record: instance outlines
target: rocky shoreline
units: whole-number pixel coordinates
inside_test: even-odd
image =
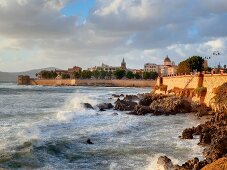
[[[207,170],[213,168],[206,167],[214,162],[220,159],[224,159],[223,163],[223,167],[227,169],[227,163],[225,158],[227,158],[227,112],[223,111],[219,111],[213,112],[211,108],[209,108],[204,105],[200,105],[196,103],[189,102],[186,98],[173,95],[167,95],[151,93],[146,94],[130,95],[117,95],[115,94],[111,97],[116,99],[114,107],[111,103],[103,103],[96,106],[102,111],[113,108],[118,111],[126,111],[127,114],[142,116],[148,114],[154,116],[164,115],[168,116],[171,115],[189,113],[194,114],[199,117],[206,116],[210,117],[208,121],[195,127],[185,129],[179,137],[183,140],[188,140],[192,139],[196,136],[199,136],[199,141],[198,145],[204,146],[204,150],[203,154],[205,159],[200,161],[198,158],[193,158],[181,165],[173,165],[172,161],[168,157],[164,156],[159,157],[157,164],[162,170],[199,170],[203,168]]]

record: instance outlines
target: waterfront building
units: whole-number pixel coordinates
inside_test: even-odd
[[[113,72],[119,69],[122,69],[127,70],[126,65],[126,61],[125,63],[124,57],[121,63],[121,66],[112,66],[102,63],[102,65],[101,66],[97,66],[89,68],[86,70],[93,71],[97,71],[95,70],[101,71],[101,70],[109,72]]]
[[[168,56],[164,59],[163,64],[164,65],[159,65],[152,63],[146,63],[144,66],[144,72],[156,72],[161,76],[166,76],[175,75],[177,72],[177,65],[176,67],[175,62],[172,62],[170,58]]]

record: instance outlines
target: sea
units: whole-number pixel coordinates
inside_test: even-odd
[[[195,157],[202,158],[202,148],[197,145],[199,139],[197,138],[190,140],[182,140],[178,137],[185,128],[198,125],[201,122],[191,114],[180,114],[168,116],[140,116],[130,115],[125,112],[117,111],[112,109],[102,112],[95,105],[105,102],[114,104],[117,99],[112,97],[113,94],[129,94],[148,93],[152,90],[148,88],[92,87],[78,87],[80,86],[62,87],[32,86],[19,86],[13,83],[0,83],[0,169],[12,169],[69,170],[73,169],[80,170],[157,170],[157,160],[159,156],[165,155],[171,158],[174,163],[182,164],[186,161]],[[93,110],[84,108],[83,103],[90,103],[95,109]],[[93,144],[87,144],[87,139],[90,139]]]

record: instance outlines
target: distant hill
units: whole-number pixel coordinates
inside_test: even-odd
[[[16,82],[17,80],[18,75],[29,75],[31,78],[35,78],[36,77],[36,73],[40,72],[42,70],[52,70],[59,69],[54,67],[50,67],[48,68],[36,69],[23,72],[1,72],[0,70],[0,82]]]

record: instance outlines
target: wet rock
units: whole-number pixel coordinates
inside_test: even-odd
[[[172,170],[173,168],[173,164],[171,160],[172,159],[170,159],[166,156],[160,156],[158,159],[157,163],[158,167],[158,170]]]
[[[97,106],[100,110],[103,109],[101,110],[110,109],[114,107],[111,103],[110,103],[100,103],[102,104],[98,104]]]
[[[172,96],[168,96],[170,97],[167,97],[155,100],[150,104],[150,109],[156,111],[160,112],[164,114],[168,113],[170,114],[175,113],[173,114],[180,113],[190,113],[191,111],[191,103],[184,99],[180,97]]]
[[[94,109],[91,104],[87,103],[83,103],[84,108],[89,109]]]
[[[115,112],[111,115],[115,116],[119,114],[118,113]]]
[[[136,102],[123,100],[118,99],[115,103],[115,107],[113,107],[117,110],[124,111],[132,111],[137,104]]]
[[[185,129],[182,133],[182,134],[181,138],[184,139],[193,139],[194,130],[192,128],[189,128]]]
[[[128,101],[135,101],[139,100],[138,96],[136,95],[126,95],[123,100]]]
[[[88,138],[86,142],[88,144],[93,144],[95,143],[91,142],[92,141]]]
[[[146,93],[148,94],[141,95],[140,99],[141,98],[139,101],[139,105],[148,106],[155,100],[161,99],[165,97],[167,96],[165,96],[160,94],[156,94]]]
[[[136,105],[133,110],[133,111],[128,114],[137,115],[145,115],[152,112],[149,106]]]

